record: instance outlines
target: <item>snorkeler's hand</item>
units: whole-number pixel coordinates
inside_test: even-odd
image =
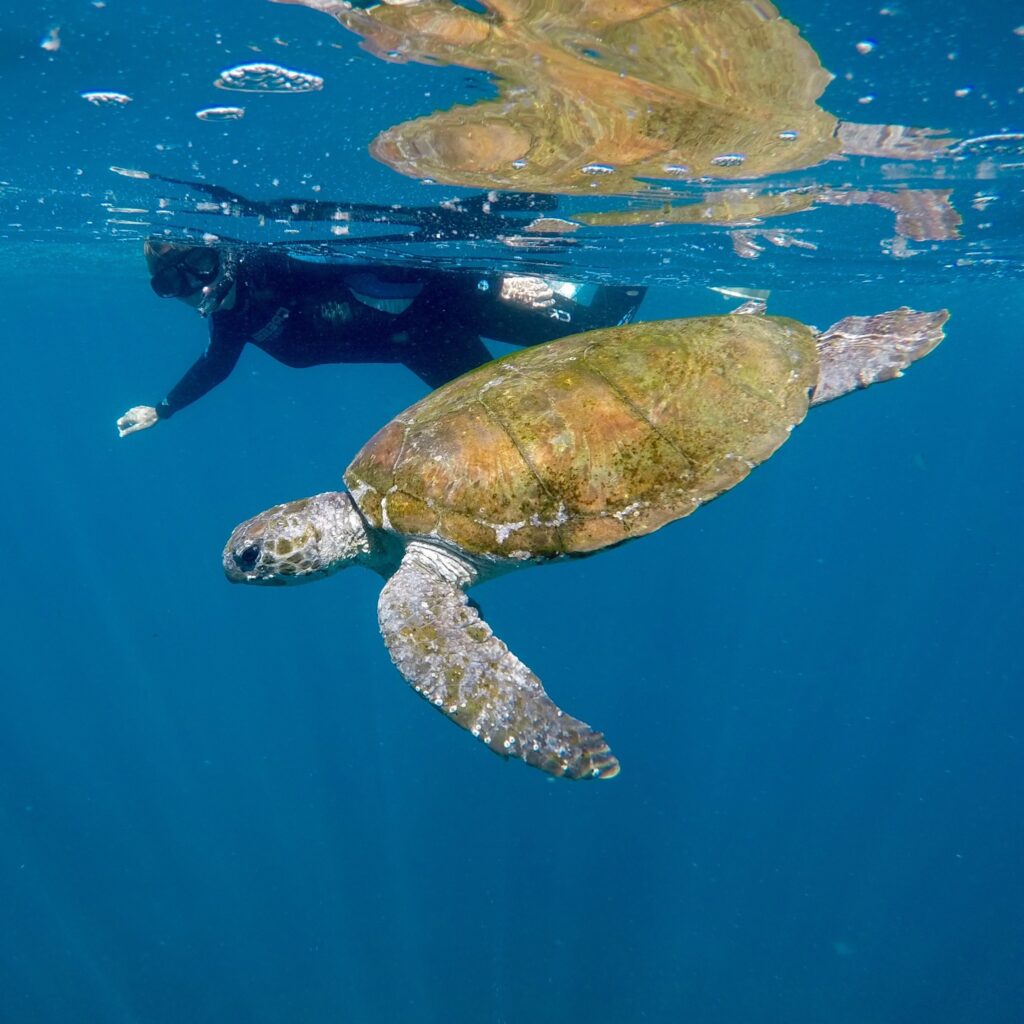
[[[133,407],[117,420],[117,425],[119,437],[124,437],[132,433],[152,427],[159,419],[155,407],[141,405]]]
[[[500,293],[500,298],[505,301],[513,302],[535,308],[544,308],[554,304],[554,293],[548,281],[541,277],[530,275],[519,275],[507,274],[502,278]]]

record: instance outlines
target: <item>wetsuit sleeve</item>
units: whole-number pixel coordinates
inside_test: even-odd
[[[247,340],[244,336],[221,328],[214,320],[210,326],[210,341],[204,353],[191,367],[156,408],[158,419],[167,419],[182,409],[198,400],[228,377],[236,365]]]

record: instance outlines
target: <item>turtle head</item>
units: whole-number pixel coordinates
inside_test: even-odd
[[[230,581],[271,585],[281,585],[312,581],[344,568],[370,551],[370,544],[362,518],[349,494],[342,492],[329,492],[273,507],[237,526],[224,549],[222,560],[225,573]]]

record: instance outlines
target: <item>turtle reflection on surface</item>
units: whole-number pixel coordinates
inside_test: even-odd
[[[697,224],[734,227],[759,225],[764,219],[799,213],[819,205],[851,206],[874,205],[889,211],[895,215],[895,228],[898,239],[917,241],[951,240],[959,237],[958,229],[962,220],[950,201],[950,189],[927,189],[867,190],[812,187],[771,192],[744,187],[735,187],[719,192],[709,199],[627,210],[587,212],[574,215],[574,220],[580,224],[597,227],[681,224]],[[750,258],[758,251],[743,243],[749,232],[733,231],[736,254]],[[786,236],[789,240],[781,244],[815,248],[813,244]]]
[[[498,97],[401,123],[379,134],[370,147],[374,156],[405,175],[470,187],[574,193],[624,193],[645,188],[637,179],[753,178],[804,168],[844,154],[929,159],[950,145],[929,129],[843,123],[816,104],[831,78],[798,30],[766,0],[708,0],[666,5],[665,0],[482,0],[485,16],[445,0],[393,3],[362,10],[336,0],[278,0],[323,10],[363,38],[363,47],[384,60],[461,66],[494,74]]]

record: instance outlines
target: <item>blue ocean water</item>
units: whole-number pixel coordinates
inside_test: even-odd
[[[109,173],[112,165],[270,193],[424,205],[462,192],[401,177],[364,152],[376,130],[488,88],[470,71],[376,62],[323,13],[264,3],[108,4],[6,5],[0,40],[0,114],[8,143],[0,153],[5,549],[5,677],[0,720],[0,1022],[492,1022],[537,1021],[1014,1024],[1024,1007],[1022,608],[1021,175],[1012,155],[951,179],[964,237],[898,260],[878,246],[892,219],[880,210],[817,210],[820,238],[846,240],[801,261],[791,248],[740,261],[721,232],[611,235],[542,259],[601,278],[634,250],[633,283],[650,284],[642,319],[727,311],[732,305],[708,284],[770,289],[770,310],[819,325],[904,304],[953,311],[944,344],[902,378],[815,410],[766,466],[692,518],[594,558],[511,575],[475,591],[493,627],[567,709],[605,732],[624,769],[613,782],[574,785],[492,756],[412,694],[393,668],[376,629],[377,576],[355,571],[311,587],[259,590],[226,585],[218,558],[233,525],[274,502],[336,487],[348,459],[371,433],[425,391],[401,366],[329,366],[294,372],[248,350],[229,382],[166,425],[120,440],[113,422],[131,404],[158,401],[202,348],[206,329],[191,309],[153,296],[139,249],[145,228],[112,224],[106,189],[149,187]],[[836,77],[824,103],[841,117],[948,127],[958,137],[1021,132],[1021,14],[1003,6],[906,3],[895,17],[840,4],[785,7]],[[326,77],[319,94],[257,97],[238,124],[199,123],[193,111],[218,100],[208,81],[259,47]],[[125,110],[98,110],[79,98],[92,88],[135,94]],[[59,24],[60,50],[38,45]],[[465,260],[500,261],[467,245]]]

